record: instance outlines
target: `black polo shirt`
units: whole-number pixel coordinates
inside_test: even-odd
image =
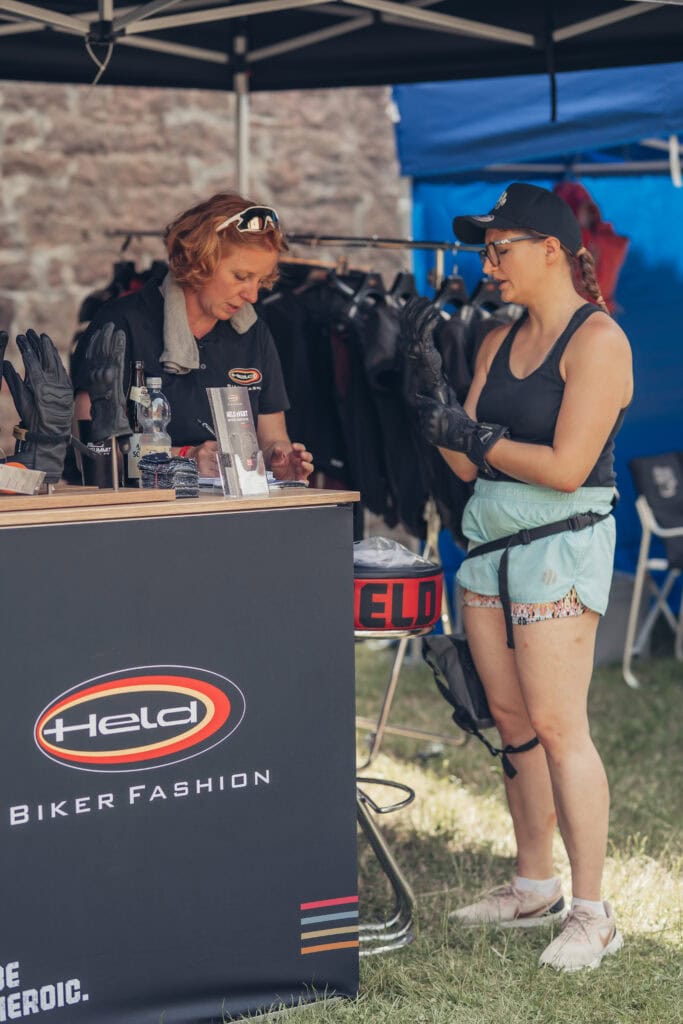
[[[287,410],[289,405],[279,358],[272,336],[266,324],[259,318],[244,334],[239,334],[228,321],[218,321],[215,328],[197,342],[201,367],[186,374],[167,373],[159,362],[163,347],[163,299],[157,283],[151,281],[138,292],[110,301],[99,311],[73,353],[71,370],[75,390],[87,390],[84,368],[84,353],[93,331],[111,321],[126,332],[127,341],[125,393],[130,387],[134,361],[144,361],[145,376],[161,376],[162,390],[171,405],[171,420],[168,428],[174,446],[195,445],[211,439],[213,435],[201,424],[213,424],[205,388],[235,385],[247,387],[255,423],[260,413],[268,414]]]

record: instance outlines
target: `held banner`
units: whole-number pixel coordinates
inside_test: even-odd
[[[353,694],[351,508],[332,507],[0,530],[3,576],[2,715],[0,719],[0,866],[4,885],[0,955],[0,1023],[27,1018],[74,1024],[220,1024],[231,1016],[314,1000],[319,993],[353,996],[357,990],[358,952]],[[309,575],[297,554],[302,536],[317,571]]]

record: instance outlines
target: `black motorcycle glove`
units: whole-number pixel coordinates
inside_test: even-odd
[[[94,332],[86,348],[85,359],[86,389],[90,395],[92,424],[90,436],[93,442],[101,442],[112,437],[127,438],[133,433],[127,417],[127,404],[124,386],[126,347],[126,335],[122,329],[116,329],[114,324],[109,322]],[[128,449],[125,441],[120,446],[123,451]]]
[[[401,311],[401,345],[408,366],[409,378],[408,387],[412,397],[420,394],[429,396],[441,402],[448,403],[450,399],[449,388],[444,376],[441,356],[435,346],[434,339],[435,329],[441,321],[441,314],[427,298],[414,296]]]
[[[447,406],[427,396],[417,395],[417,405],[421,436],[430,444],[450,450],[464,453],[478,468],[482,474],[492,479],[498,476],[497,471],[487,463],[486,456],[488,450],[500,439],[509,436],[509,430],[504,426],[486,423],[477,422],[469,417],[463,408],[456,400]]]
[[[24,364],[25,371],[23,381],[9,361],[3,361],[3,373],[21,421],[14,431],[16,440],[14,458],[30,469],[45,472],[47,483],[56,483],[62,476],[67,446],[71,435],[74,404],[72,384],[55,347],[49,336],[29,329],[25,335],[18,335],[16,339]]]

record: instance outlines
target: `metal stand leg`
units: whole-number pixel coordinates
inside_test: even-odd
[[[622,672],[626,683],[632,688],[640,688],[640,683],[631,670],[631,664],[634,652],[634,643],[646,569],[645,570],[649,549],[651,534],[644,530],[642,534],[627,627],[622,668]]]
[[[404,635],[399,641],[397,650],[375,730],[371,738],[372,742],[367,761],[361,767],[367,767],[379,752],[400,673],[404,660],[409,637]]]
[[[436,742],[458,747],[463,746],[469,739],[468,734],[441,734],[408,726],[387,724],[401,669],[403,665],[408,644],[416,633],[401,635],[378,718],[376,723],[367,718],[356,716],[356,727],[371,730],[369,758],[359,767],[365,768],[370,765],[379,752],[385,733],[432,742]],[[357,631],[356,636],[362,638],[369,638],[370,634]]]
[[[423,557],[431,560],[440,565],[441,563],[438,541],[441,525],[440,518],[434,500],[430,498],[425,507],[425,517],[427,528]],[[441,622],[445,634],[450,634],[452,630],[451,616],[445,580],[442,592],[442,599]]]
[[[626,633],[622,670],[625,681],[632,688],[640,688],[640,683],[631,668],[633,657],[639,655],[645,644],[659,615],[663,615],[673,632],[675,639],[675,655],[679,660],[683,660],[683,598],[678,619],[674,616],[668,603],[668,597],[682,570],[670,568],[661,588],[657,586],[649,574],[650,570],[665,572],[669,565],[665,559],[649,558],[649,551],[652,533],[644,526],[640,547]],[[655,600],[636,635],[638,617],[646,582]]]
[[[675,656],[679,661],[683,661],[683,594],[682,592],[679,610],[677,629],[675,636],[675,645],[674,650]]]
[[[357,816],[360,827],[392,888],[395,901],[391,917],[382,923],[360,923],[359,928],[361,947],[368,944],[370,948],[361,948],[361,956],[373,955],[395,950],[413,941],[413,913],[415,898],[411,887],[389,849],[381,832],[368,811],[368,806],[377,813],[387,813],[408,805],[415,797],[414,791],[405,785],[385,780],[362,779],[358,782],[367,782],[396,788],[406,793],[407,797],[398,803],[387,807],[378,806],[363,789],[357,788]]]

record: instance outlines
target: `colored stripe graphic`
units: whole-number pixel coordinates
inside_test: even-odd
[[[313,953],[350,948],[359,948],[359,940],[350,941],[318,945],[309,947],[302,947],[301,951],[302,955]]]
[[[347,911],[345,912],[301,918],[301,925],[338,920],[349,919],[357,919],[359,915],[359,911]]]
[[[308,910],[345,904],[358,903],[359,897],[356,895],[331,899],[314,901],[300,904],[300,910]]]
[[[358,925],[350,925],[345,927],[333,928],[319,930],[308,932],[301,932],[301,938],[302,941],[339,934],[357,934],[358,930]]]
[[[359,948],[358,927],[358,895],[302,902],[300,906],[301,911],[330,910],[330,913],[312,914],[301,916],[301,954],[319,953],[345,949]],[[330,925],[327,927],[310,928],[316,925]],[[305,945],[313,940],[318,940],[312,945]]]

